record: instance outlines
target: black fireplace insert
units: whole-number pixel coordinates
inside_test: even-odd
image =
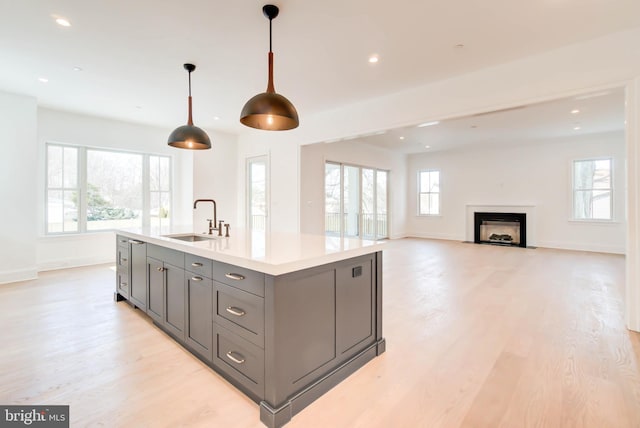
[[[526,248],[526,213],[481,212],[474,212],[474,242],[481,244],[488,244],[508,246],[516,246]]]

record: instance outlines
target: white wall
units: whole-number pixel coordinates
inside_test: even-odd
[[[37,100],[31,97],[0,92],[0,145],[2,152],[0,159],[0,193],[2,201],[0,212],[0,283],[31,279],[37,277],[36,257],[37,225],[37,189],[36,172],[38,165],[36,135],[36,122]]]
[[[410,155],[408,165],[408,223],[411,236],[460,240],[473,240],[469,233],[469,218],[466,211],[466,205],[479,205],[532,206],[534,211],[528,219],[527,244],[544,247],[621,253],[625,251],[626,222],[625,215],[625,137],[623,132],[541,141],[523,144],[477,148],[464,148],[448,151]],[[572,183],[572,160],[612,156],[614,172],[614,219],[613,223],[572,221],[571,189]],[[435,169],[441,172],[441,216],[417,216],[417,172],[422,169]]]
[[[344,163],[386,170],[390,171],[389,178],[389,233],[391,238],[397,238],[406,236],[405,224],[407,203],[406,198],[406,155],[363,144],[355,140],[350,140],[326,144],[322,143],[302,146],[300,154],[300,168],[303,172],[300,176],[300,191],[301,195],[300,216],[300,231],[304,233],[319,234],[324,234],[324,169],[326,161]]]
[[[192,224],[193,182],[193,161],[192,152],[173,148],[166,144],[167,137],[173,129],[134,124],[38,107],[37,118],[38,134],[37,138],[38,156],[28,161],[38,173],[37,184],[37,216],[30,227],[37,227],[39,237],[37,245],[37,263],[39,270],[44,270],[114,261],[115,255],[115,243],[114,234],[110,232],[101,232],[61,236],[44,236],[45,184],[45,143],[53,142],[167,155],[173,157],[173,223],[179,225],[188,225]]]
[[[268,160],[269,202],[267,223],[271,231],[292,232],[299,232],[299,179],[298,175],[299,161],[299,147],[296,141],[289,139],[295,135],[292,131],[282,132],[273,132],[257,131],[248,129],[246,133],[239,136],[238,145],[237,172],[237,191],[239,196],[237,200],[238,214],[242,224],[246,224],[246,167],[247,159],[259,156],[267,156]]]
[[[238,216],[237,205],[243,194],[237,183],[238,153],[237,147],[238,143],[236,135],[207,131],[212,143],[211,150],[193,151],[193,200],[188,202],[188,206],[192,209],[194,199],[215,199],[217,207],[217,218],[230,224],[230,234],[233,234],[234,229],[243,227],[242,219]],[[194,232],[202,232],[208,230],[208,223],[206,219],[212,218],[212,212],[213,208],[211,203],[201,203],[193,213]]]

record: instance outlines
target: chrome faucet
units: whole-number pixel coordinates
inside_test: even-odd
[[[208,220],[209,222],[209,229],[208,234],[213,234],[213,230],[217,230],[218,229],[214,226],[217,224],[217,208],[215,200],[211,199],[196,199],[193,204],[193,208],[196,209],[198,203],[201,202],[209,202],[213,203],[213,226],[212,228],[211,221],[212,220]]]

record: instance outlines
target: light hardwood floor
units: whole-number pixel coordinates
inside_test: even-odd
[[[624,256],[542,249],[521,249],[428,240],[410,239],[388,242],[384,254],[384,333],[388,350],[298,414],[287,426],[291,428],[381,427],[640,427],[640,334],[625,330],[623,316]],[[39,280],[0,286],[0,316],[2,343],[0,354],[0,404],[70,404],[72,427],[260,427],[258,406],[156,328],[146,316],[124,303],[113,302],[114,271],[107,265],[43,273]]]

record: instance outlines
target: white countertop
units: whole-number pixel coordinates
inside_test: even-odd
[[[218,237],[202,241],[190,242],[173,239],[164,235],[188,234],[194,232],[184,227],[160,228],[139,228],[116,230],[117,234],[173,249],[276,276],[300,270],[375,252],[382,250],[383,242],[358,239],[309,234],[249,232],[237,229],[230,231],[230,238]]]

